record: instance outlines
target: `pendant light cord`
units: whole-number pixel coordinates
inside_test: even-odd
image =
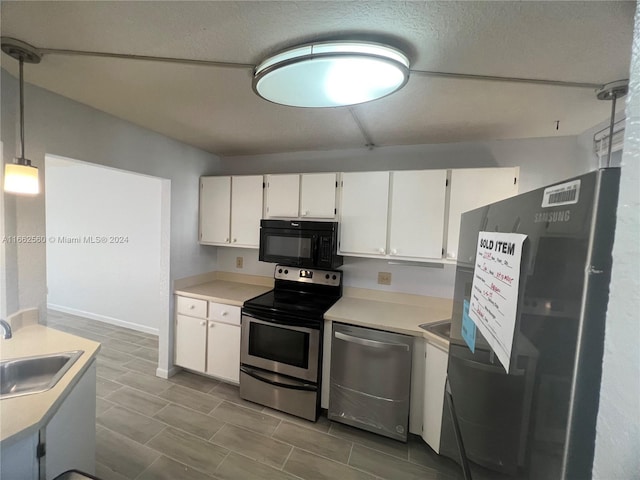
[[[617,95],[614,91],[611,99],[612,103],[610,125],[609,138],[608,145],[607,164],[607,168],[611,166],[611,159],[613,143],[614,128],[615,122],[615,111],[616,105]]]
[[[20,90],[20,133],[21,151],[21,155],[19,160],[21,164],[26,165],[27,163],[24,156],[25,152],[24,143],[24,77],[23,73],[24,59],[21,55],[19,59]]]

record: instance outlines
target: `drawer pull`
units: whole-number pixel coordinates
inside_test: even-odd
[[[189,309],[191,310],[195,309],[195,305],[191,304],[190,306],[189,304]]]
[[[226,311],[224,311],[220,314],[223,316],[227,316],[228,314],[228,312]]]
[[[200,324],[202,326],[203,326],[207,323],[205,321],[201,321]]]

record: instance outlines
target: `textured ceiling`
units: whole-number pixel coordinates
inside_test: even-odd
[[[414,69],[469,74],[560,80],[601,84],[628,77],[635,2],[367,2],[292,1],[288,2],[21,2],[1,1],[1,35],[18,38],[38,47],[160,56],[256,64],[272,52],[311,40],[349,37],[387,42],[406,51]],[[47,54],[38,66],[25,66],[26,81],[216,154],[229,155],[306,150],[320,150],[363,146],[367,143],[348,108],[302,109],[273,105],[255,96],[251,88],[251,70]],[[596,100],[592,89],[440,78],[413,74],[404,89],[389,97],[352,108],[375,145],[413,144],[579,134],[609,116],[610,103]],[[17,62],[2,53],[1,66],[15,74]]]

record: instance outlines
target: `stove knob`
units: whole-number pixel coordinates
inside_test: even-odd
[[[278,271],[279,274],[280,272],[280,275],[283,271],[284,270],[280,268]]]
[[[334,274],[332,277],[333,280],[336,280],[337,278],[338,277]]]
[[[289,273],[288,270],[285,269],[284,272],[285,275]]]
[[[329,279],[330,277],[329,273],[328,275],[327,273],[325,276],[326,279]]]

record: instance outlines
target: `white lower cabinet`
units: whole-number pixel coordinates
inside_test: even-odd
[[[235,383],[239,383],[240,347],[240,326],[212,321],[208,321],[207,350],[206,373],[215,377]]]
[[[174,363],[178,366],[209,375],[233,383],[239,383],[240,345],[240,307],[186,297],[178,296],[176,302],[177,307],[175,341],[175,359]],[[180,312],[194,312],[196,316],[185,315]]]
[[[207,320],[178,314],[176,318],[176,331],[175,364],[192,370],[204,372],[205,366],[205,362],[207,330]]]
[[[424,393],[423,410],[423,420],[422,437],[429,446],[437,453],[439,454],[442,415],[444,403],[444,393],[447,371],[448,353],[432,343],[427,343],[426,348]]]

